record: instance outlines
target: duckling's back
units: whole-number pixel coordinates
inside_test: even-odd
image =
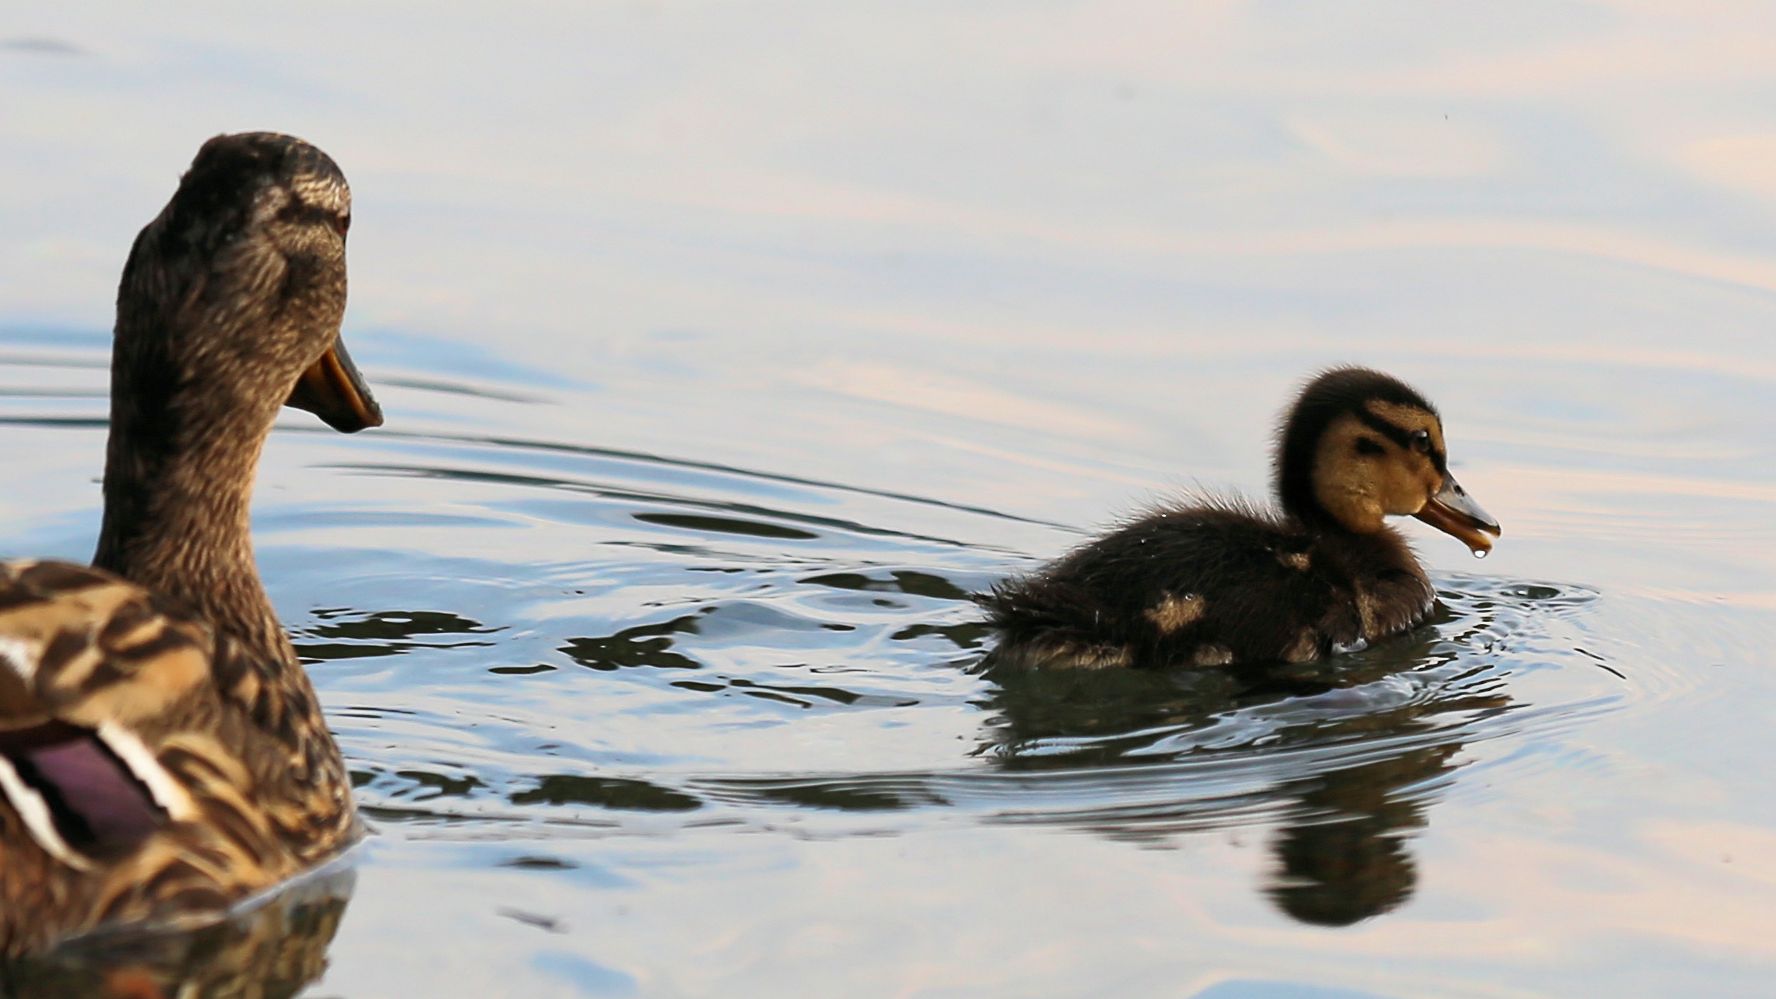
[[[1156,511],[1078,549],[1036,574],[1000,584],[981,600],[1004,639],[996,658],[1002,662],[1049,667],[1210,666],[1259,661],[1305,662],[1359,644],[1420,618],[1430,605],[1431,589],[1403,544],[1391,531],[1365,539],[1326,537],[1234,504],[1218,503]]]

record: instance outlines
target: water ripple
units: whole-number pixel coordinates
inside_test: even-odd
[[[1285,912],[1315,922],[1350,922],[1397,906],[1417,884],[1408,843],[1442,800],[1466,794],[1571,760],[1560,734],[1648,693],[1646,677],[1630,682],[1606,640],[1574,653],[1599,594],[1587,587],[1454,575],[1439,580],[1443,611],[1431,623],[1397,640],[1322,664],[1205,672],[980,671],[991,635],[967,598],[1028,561],[968,543],[973,521],[997,514],[661,458],[529,445],[507,449],[491,468],[464,467],[492,444],[414,435],[393,443],[404,462],[361,460],[348,466],[388,483],[397,497],[428,478],[452,481],[454,514],[473,532],[478,524],[518,526],[506,559],[450,557],[447,561],[415,544],[398,555],[412,573],[438,581],[429,609],[315,613],[302,647],[333,692],[355,694],[357,708],[336,714],[368,812],[386,835],[479,837],[478,822],[555,829],[551,836],[625,836],[659,831],[661,822],[790,831],[797,837],[908,834],[950,824],[1041,826],[1155,846],[1214,829],[1270,826],[1274,870],[1263,888]],[[333,671],[332,663],[399,653],[426,677],[423,687]],[[360,533],[349,514],[328,523],[338,545]],[[1462,790],[1470,767],[1488,773],[1472,792]],[[535,551],[522,582],[512,563]]]
[[[1457,574],[1439,579],[1443,611],[1413,634],[1325,664],[1213,671],[996,671],[984,667],[994,640],[968,597],[1034,561],[1016,550],[975,541],[1015,524],[1063,548],[1077,532],[979,507],[711,463],[508,436],[430,431],[371,435],[344,450],[332,436],[295,427],[280,431],[313,468],[354,477],[353,494],[262,505],[258,522],[267,577],[287,594],[325,594],[291,618],[293,636],[331,709],[367,818],[384,838],[438,840],[635,836],[724,826],[805,838],[899,835],[959,825],[1038,827],[1162,848],[1214,829],[1268,828],[1272,863],[1262,889],[1280,909],[1308,922],[1345,923],[1396,907],[1417,885],[1410,841],[1443,803],[1555,766],[1609,766],[1562,741],[1562,734],[1630,701],[1685,693],[1673,674],[1642,662],[1631,636],[1593,633],[1594,589]],[[7,422],[92,427],[94,398],[78,365],[64,385],[7,393]],[[407,389],[511,401],[498,382],[441,384],[430,374],[395,380]]]

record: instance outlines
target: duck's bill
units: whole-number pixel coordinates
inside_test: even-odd
[[[1473,552],[1490,551],[1496,538],[1501,534],[1501,527],[1481,506],[1474,501],[1452,476],[1446,476],[1444,487],[1414,516],[1430,525],[1464,542]]]
[[[334,345],[301,375],[287,401],[287,405],[314,413],[334,429],[348,433],[382,425],[383,419],[381,410],[341,341],[336,340]]]

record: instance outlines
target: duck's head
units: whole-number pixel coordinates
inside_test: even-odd
[[[1370,369],[1351,367],[1326,371],[1310,381],[1284,419],[1276,455],[1276,489],[1284,511],[1303,522],[1367,534],[1382,530],[1386,516],[1412,515],[1466,543],[1476,554],[1489,551],[1501,527],[1468,494],[1449,471],[1442,423],[1434,407],[1416,391],[1390,376]]]
[[[184,433],[228,417],[262,416],[266,430],[280,403],[312,411],[339,431],[352,432],[381,424],[381,411],[346,352],[339,333],[346,299],[345,239],[350,220],[350,192],[343,174],[328,155],[302,140],[273,132],[215,136],[201,147],[168,205],[137,237],[120,284],[114,362],[115,394],[152,420],[158,408]]]

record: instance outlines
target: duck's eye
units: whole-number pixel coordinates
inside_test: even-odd
[[[333,221],[333,227],[338,234],[343,238],[349,230],[351,223],[351,214],[348,212],[336,216]]]
[[[1414,450],[1420,453],[1429,453],[1430,449],[1430,438],[1427,430],[1421,429],[1412,433],[1410,439],[1411,445]]]
[[[1358,437],[1355,442],[1355,450],[1357,454],[1371,456],[1383,454],[1385,450],[1379,442],[1371,438],[1365,437]]]

